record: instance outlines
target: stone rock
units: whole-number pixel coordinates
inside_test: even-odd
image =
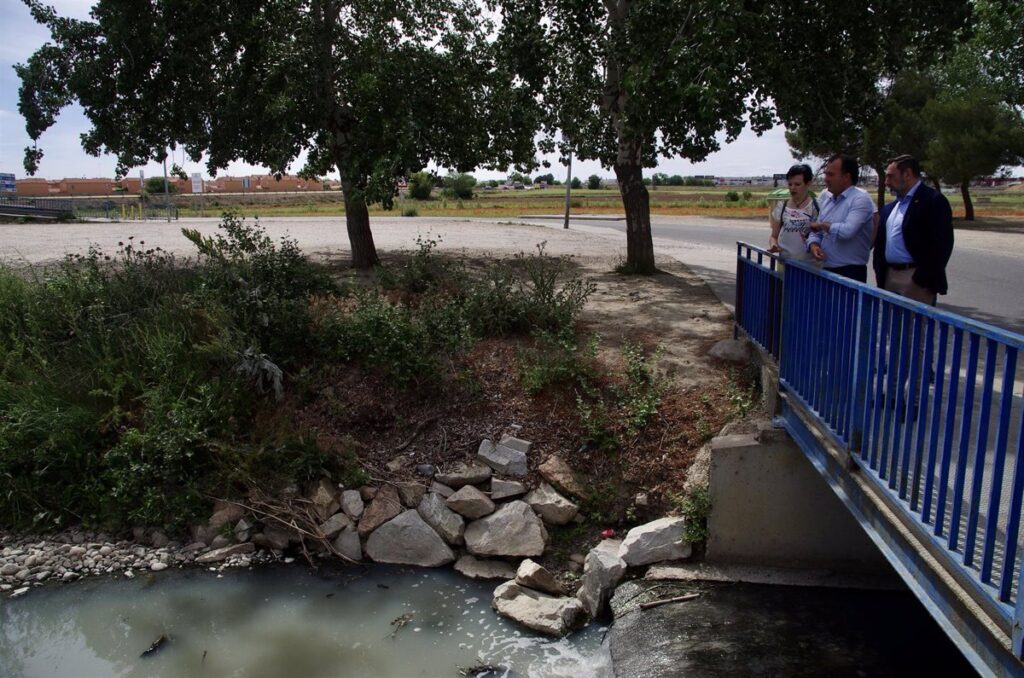
[[[433,567],[444,565],[455,560],[455,555],[434,529],[429,526],[416,510],[407,510],[379,527],[370,535],[366,545],[366,554],[375,562]]]
[[[665,517],[634,528],[628,532],[619,549],[618,554],[628,566],[638,566],[660,561],[686,558],[690,556],[692,550],[690,544],[684,541],[685,518],[680,517]]]
[[[427,478],[433,477],[436,471],[435,465],[429,464],[418,464],[415,468],[416,473]]]
[[[271,523],[265,526],[262,534],[268,547],[277,550],[283,550],[287,548],[293,536],[293,532],[275,523]]]
[[[516,500],[503,505],[495,512],[468,525],[464,534],[468,552],[478,556],[523,557],[540,556],[548,543],[548,534],[542,521],[524,501]]]
[[[133,537],[133,541],[138,542],[142,542],[145,538],[145,533],[146,531],[144,527],[135,526],[131,529]]]
[[[554,525],[563,525],[575,518],[579,511],[578,506],[560,494],[548,483],[542,482],[538,487],[525,496],[524,501],[547,522]]]
[[[525,455],[529,453],[529,451],[532,446],[532,442],[524,440],[511,436],[505,435],[499,442],[499,444],[510,448],[517,451],[521,452]]]
[[[224,525],[229,524],[234,524],[245,515],[245,509],[237,504],[218,501],[215,505],[215,509],[208,521],[207,525],[215,532],[219,532]]]
[[[488,480],[492,474],[491,467],[475,461],[470,463],[458,462],[447,472],[440,472],[435,475],[436,481],[453,488],[457,489],[470,484],[474,485]]]
[[[339,494],[337,489],[329,479],[325,478],[321,478],[315,482],[308,495],[313,505],[321,520],[326,520],[336,513],[340,509]]]
[[[416,508],[426,493],[426,488],[423,484],[416,482],[403,482],[397,484],[397,488],[401,502],[405,506],[411,508]]]
[[[477,519],[494,512],[495,506],[491,499],[471,485],[466,485],[446,499],[446,504],[450,509],[470,519]]]
[[[750,358],[750,348],[748,342],[735,339],[723,339],[716,343],[708,352],[708,356],[714,359],[740,364],[745,364],[749,362]]]
[[[164,570],[168,567],[167,563],[160,561],[155,561],[150,564],[150,570],[156,572]]]
[[[219,549],[224,547],[230,544],[231,542],[230,538],[222,534],[219,534],[213,538],[209,544],[211,548],[215,549]]]
[[[360,495],[364,502],[368,502],[375,498],[377,492],[377,488],[370,486],[361,486],[359,490]]]
[[[526,453],[500,443],[496,444],[488,439],[484,439],[478,448],[477,457],[495,471],[506,474],[518,476],[525,476],[528,472]]]
[[[152,533],[150,537],[151,543],[154,547],[159,548],[163,548],[168,544],[170,540],[163,532],[157,530]]]
[[[249,520],[242,518],[235,526],[234,530],[236,541],[243,542],[249,541],[252,534],[253,526]]]
[[[24,581],[28,579],[31,575],[31,570],[28,568],[23,568],[16,573],[15,576],[19,581]]]
[[[564,590],[551,572],[534,561],[528,558],[522,562],[516,572],[515,579],[516,583],[529,588],[554,595],[564,595]]]
[[[99,554],[104,557],[109,556],[113,552],[113,548],[108,545],[103,545],[99,550]]]
[[[350,526],[342,530],[337,536],[332,543],[333,547],[343,556],[349,560],[359,562],[362,558],[362,549],[359,535],[354,527]]]
[[[342,509],[349,518],[354,521],[358,521],[362,515],[365,507],[363,500],[358,490],[345,490],[341,496],[341,505]]]
[[[523,483],[516,481],[508,481],[496,478],[492,478],[491,485],[491,500],[496,501],[522,495],[526,493],[527,489]]]
[[[464,554],[454,563],[454,569],[461,574],[471,579],[503,579],[507,580],[515,578],[517,572],[510,564],[503,561],[478,559],[469,554]]]
[[[216,530],[205,525],[195,525],[190,528],[192,539],[192,541],[198,541],[208,545],[218,535]]]
[[[369,506],[365,510],[358,524],[358,532],[361,537],[365,537],[382,525],[402,513],[402,506],[396,488],[390,485],[384,485],[378,491]]]
[[[69,556],[79,558],[83,557],[87,552],[87,548],[80,546],[72,546],[68,552]]]
[[[618,554],[622,542],[609,539],[602,542],[588,553],[583,570],[583,581],[577,595],[592,618],[598,616],[607,604],[609,597],[626,572],[626,563]]]
[[[456,491],[448,486],[433,480],[429,488],[429,492],[436,493],[445,498],[449,497]]]
[[[424,497],[417,508],[420,515],[449,545],[460,545],[464,543],[465,522],[461,516],[450,509],[441,495],[431,492]]]
[[[319,525],[319,529],[325,538],[329,539],[333,537],[344,529],[352,526],[351,520],[343,512],[338,512]]]
[[[543,479],[562,492],[577,498],[582,498],[586,496],[586,491],[573,470],[562,458],[556,455],[552,455],[539,466],[538,470]]]
[[[386,463],[386,468],[394,474],[411,463],[411,459],[404,455],[400,455],[393,458]]]
[[[5,576],[10,576],[16,574],[20,569],[19,565],[15,563],[5,563],[0,569],[0,575]]]
[[[492,605],[498,613],[538,632],[557,637],[563,636],[578,626],[586,614],[582,604],[577,598],[551,596],[522,586],[512,581],[499,585],[494,593]]]
[[[255,549],[255,545],[249,541],[248,543],[236,544],[222,548],[209,551],[198,556],[195,562],[200,564],[220,562],[234,555],[252,553]]]

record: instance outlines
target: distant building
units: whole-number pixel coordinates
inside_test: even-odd
[[[141,191],[141,180],[137,177],[127,177],[119,181],[107,178],[68,178],[57,180],[38,178],[17,179],[17,196],[24,197],[93,196],[108,196],[126,194],[138,195]],[[223,176],[203,181],[203,191],[209,193],[232,193],[317,192],[340,189],[340,182],[329,180],[324,182],[314,179],[303,179],[296,176],[286,175],[278,179],[271,175],[249,176],[250,185],[248,189],[243,189],[243,177]],[[188,194],[192,193],[190,181],[169,176],[168,180],[175,188],[177,193]]]

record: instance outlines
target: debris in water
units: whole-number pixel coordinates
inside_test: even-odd
[[[387,585],[378,583],[377,586],[378,588],[383,589],[387,589],[391,588]]]
[[[329,599],[330,598],[331,598],[336,594],[332,593],[327,593],[325,597]]]
[[[161,635],[152,643],[150,647],[143,652],[140,656],[142,658],[148,657],[158,652],[169,640],[168,636]]]
[[[645,610],[667,604],[674,603],[683,602],[700,597],[700,593],[690,593],[688,594],[667,599],[664,599],[641,603],[639,606],[641,610]]]
[[[487,678],[508,675],[509,670],[507,667],[484,664],[479,664],[468,667],[458,666],[459,675],[464,677],[483,678]]]
[[[609,539],[615,537],[615,531],[613,528],[609,528],[602,531],[599,535],[604,539]]]
[[[204,650],[202,656],[201,663],[202,665],[205,661],[206,655],[207,657],[208,650]]]
[[[391,621],[391,625],[395,627],[389,637],[391,638],[395,638],[398,631],[410,622],[414,616],[413,613],[405,613]]]

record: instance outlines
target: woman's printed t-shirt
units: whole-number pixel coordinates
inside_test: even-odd
[[[783,258],[802,260],[811,260],[812,256],[807,252],[805,240],[806,236],[810,234],[810,224],[817,216],[813,201],[809,196],[804,205],[797,208],[789,207],[787,201],[779,203],[773,211],[772,215],[775,220],[781,222],[781,226],[778,241]]]

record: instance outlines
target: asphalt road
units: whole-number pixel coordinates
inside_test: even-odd
[[[939,296],[939,307],[1024,334],[1024,267],[1024,234],[957,229],[955,249],[947,270],[950,287],[949,295]],[[652,217],[652,224],[656,253],[667,253],[681,260],[708,282],[722,301],[731,305],[734,297],[736,241],[740,240],[766,247],[768,232],[767,221],[702,217]],[[571,221],[570,228],[601,232],[615,231],[625,234],[625,222],[621,220],[580,219]],[[544,221],[555,226],[555,220]]]

